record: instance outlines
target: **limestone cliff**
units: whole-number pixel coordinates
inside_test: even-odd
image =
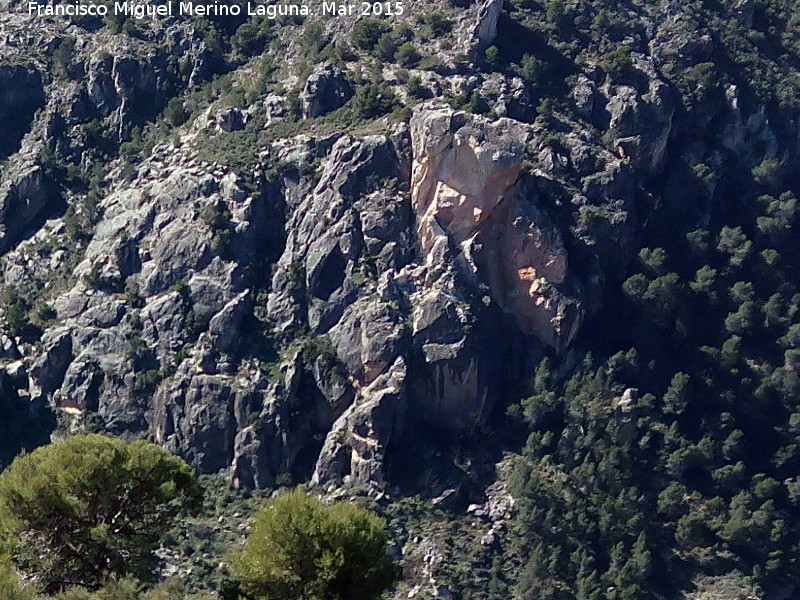
[[[417,217],[417,234],[429,268],[449,259],[448,246],[473,285],[487,287],[496,303],[514,314],[522,330],[536,335],[542,343],[561,350],[567,347],[578,331],[583,313],[577,293],[566,286],[568,273],[567,254],[560,234],[545,214],[536,207],[535,190],[527,189],[518,181],[526,145],[535,134],[525,125],[507,118],[492,122],[442,107],[424,107],[419,109],[411,123],[414,158],[412,173],[412,204]]]
[[[280,476],[329,484],[387,485],[438,456],[448,456],[527,393],[535,362],[545,353],[570,361],[582,331],[626,273],[644,232],[663,205],[687,213],[699,228],[723,200],[714,173],[742,173],[783,161],[770,176],[777,180],[796,169],[800,136],[794,116],[751,99],[742,87],[688,92],[669,76],[670,61],[705,64],[714,53],[714,42],[673,2],[646,42],[568,65],[515,21],[517,4],[483,0],[414,22],[425,31],[400,52],[412,30],[399,26],[388,38],[351,39],[356,19],[338,17],[301,26],[281,21],[269,35],[223,22],[213,33],[180,19],[138,24],[132,34],[44,21],[34,44],[27,44],[30,21],[24,14],[0,15],[4,62],[0,67],[0,247],[3,279],[0,389],[13,414],[43,415],[48,405],[64,417],[64,426],[146,436],[185,456],[202,472],[227,471],[240,485],[268,487]],[[491,64],[493,45],[507,54],[508,63]],[[702,133],[711,122],[721,124],[713,136]],[[286,53],[263,52],[272,42]]]

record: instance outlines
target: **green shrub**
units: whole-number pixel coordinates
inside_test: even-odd
[[[349,503],[337,503],[328,507],[301,491],[291,491],[271,500],[257,516],[244,550],[231,558],[231,571],[245,597],[255,600],[300,600],[317,598],[331,600],[377,600],[400,575],[400,569],[386,557],[386,548],[389,540],[384,521],[366,510]]]
[[[758,165],[752,169],[752,175],[755,181],[760,185],[768,187],[776,184],[777,180],[778,174],[782,166],[781,160],[777,159],[765,159]]]
[[[395,93],[388,85],[371,83],[360,87],[356,91],[353,101],[353,107],[359,117],[364,118],[373,118],[381,116],[390,112],[396,107],[398,102]]]
[[[399,47],[396,52],[394,57],[401,66],[411,68],[417,66],[421,58],[413,43],[411,42],[406,42]]]
[[[518,75],[526,84],[531,85],[536,84],[541,78],[544,68],[544,63],[540,60],[529,54],[524,54],[519,65],[516,69]]]
[[[374,49],[374,53],[376,57],[383,61],[390,61],[394,60],[399,46],[399,41],[391,32],[381,35]]]
[[[548,0],[545,14],[547,21],[561,27],[565,24],[567,12],[566,5],[564,0]]]
[[[16,573],[10,560],[7,556],[0,555],[0,597],[4,600],[34,600],[34,596],[33,592],[25,587]]]
[[[265,17],[254,17],[241,24],[231,38],[231,47],[237,52],[246,57],[252,56],[263,52],[272,37],[272,25],[269,19]]]
[[[66,36],[59,44],[54,52],[52,57],[53,63],[53,70],[55,77],[65,79],[71,79],[74,75],[74,68],[72,62],[75,49],[75,38],[71,36]]]
[[[164,117],[167,121],[167,122],[173,126],[179,126],[185,123],[188,119],[189,115],[184,106],[183,100],[179,97],[175,97],[168,102],[164,110]]]
[[[698,163],[691,168],[696,178],[704,183],[709,184],[713,183],[716,179],[716,175],[712,168],[707,165],[703,163]]]
[[[418,99],[423,99],[427,97],[429,93],[428,89],[424,86],[420,77],[416,76],[411,76],[408,80],[406,84],[407,91],[411,97]]]
[[[440,11],[433,11],[425,14],[422,19],[422,22],[424,26],[425,34],[429,37],[435,38],[444,36],[452,30],[453,23]]]
[[[497,46],[493,45],[486,49],[485,54],[485,63],[488,68],[493,70],[497,69],[500,65],[500,52]]]
[[[389,26],[383,21],[376,19],[369,18],[359,20],[353,28],[351,35],[351,43],[357,48],[368,51],[374,49],[382,35],[386,34],[389,30]]]
[[[610,75],[617,77],[627,74],[633,66],[632,51],[629,45],[623,44],[617,46],[615,49],[603,55],[600,63],[603,69]]]

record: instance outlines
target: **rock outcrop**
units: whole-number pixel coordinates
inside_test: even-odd
[[[492,44],[497,36],[498,21],[503,10],[505,0],[480,0],[473,9],[473,13],[466,23],[466,29],[459,38],[464,41],[464,53],[473,60],[479,61],[483,59],[482,53]]]
[[[400,125],[390,135],[306,137],[277,140],[263,151],[270,161],[288,166],[286,173],[247,188],[230,169],[198,160],[190,137],[174,145],[159,145],[134,172],[112,171],[89,242],[70,270],[74,280],[49,301],[60,327],[47,330],[44,347],[25,360],[29,398],[48,402],[78,420],[94,414],[107,432],[144,434],[190,460],[202,472],[229,470],[239,486],[270,486],[281,473],[323,485],[349,483],[374,487],[391,478],[392,464],[413,453],[419,430],[443,431],[442,444],[488,422],[524,363],[538,355],[541,345],[523,343],[529,334],[560,350],[567,346],[580,322],[580,305],[571,285],[564,244],[545,212],[538,207],[535,186],[520,175],[523,150],[533,134],[530,127],[506,119],[494,124],[430,105],[417,113],[410,129]],[[69,254],[44,264],[24,258],[35,249],[69,234],[55,222],[44,228],[7,257],[5,280],[22,283],[34,275],[46,280],[49,269],[66,269]],[[269,326],[278,354],[265,363],[261,328]],[[256,267],[266,259],[275,263],[269,287]],[[298,177],[291,165],[318,164],[315,175]]]
[[[19,159],[11,162],[7,176],[0,177],[0,251],[8,249],[24,235],[29,226],[43,214],[48,206],[57,197],[53,183],[40,165]]]
[[[304,118],[311,118],[323,115],[333,111],[343,106],[352,98],[354,91],[345,74],[337,67],[329,64],[320,66],[308,77],[300,97],[302,104]]]
[[[394,436],[403,431],[403,419],[407,404],[405,380],[407,376],[406,366],[402,358],[398,358],[388,371],[378,377],[359,392],[358,398],[334,423],[324,443],[311,480],[314,485],[335,481],[341,481],[348,476],[352,482],[362,484],[381,484],[385,482],[384,465],[387,449]]]
[[[457,258],[457,262],[477,286],[485,286],[499,305],[513,312],[524,332],[534,334],[545,344],[561,349],[567,346],[577,333],[583,315],[576,296],[558,290],[567,282],[567,256],[560,234],[518,181],[525,146],[531,131],[520,123],[506,119],[490,122],[445,108],[427,108],[417,112],[411,126],[414,151],[412,182],[412,204],[418,217],[417,232],[428,267],[449,261],[448,249]]]
[[[615,145],[620,156],[634,161],[648,172],[654,174],[663,169],[669,138],[673,130],[673,120],[675,105],[669,86],[657,78],[652,65],[648,63],[638,65],[644,70],[650,70],[653,75],[648,81],[648,88],[642,94],[634,86],[622,85],[605,90],[609,99],[606,108],[610,116],[609,128],[616,136]]]

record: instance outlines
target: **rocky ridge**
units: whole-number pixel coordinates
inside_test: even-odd
[[[53,316],[42,320],[40,337],[32,341],[14,334],[5,315],[5,394],[12,400],[52,405],[82,427],[89,423],[123,435],[146,435],[189,459],[202,472],[228,471],[241,486],[268,487],[282,474],[321,485],[381,485],[401,472],[407,453],[435,454],[423,432],[439,432],[444,447],[486,425],[520,389],[534,362],[545,353],[568,355],[584,321],[596,311],[607,281],[620,277],[633,252],[638,227],[655,209],[653,180],[667,181],[659,202],[681,204],[686,173],[666,163],[691,164],[704,155],[750,168],[779,155],[796,166],[799,138],[778,134],[762,108],[742,101],[734,84],[705,108],[728,125],[720,139],[707,142],[692,134],[697,113],[688,113],[660,71],[658,43],[650,54],[634,53],[635,78],[620,82],[589,67],[570,81],[569,108],[536,119],[524,81],[506,74],[419,70],[423,87],[432,94],[481,92],[491,109],[480,116],[433,101],[417,105],[408,124],[381,123],[381,133],[307,133],[281,135],[259,147],[253,173],[200,157],[209,123],[219,124],[215,136],[230,135],[265,117],[265,130],[280,123],[291,100],[277,91],[245,110],[213,103],[172,141],[156,145],[133,170],[121,161],[105,176],[96,218],[82,246],[70,241],[63,209],[77,198],[59,196],[49,154],[72,157],[85,173],[95,158],[90,120],[101,120],[117,142],[129,140],[136,125],[165,106],[170,88],[186,89],[207,76],[207,47],[199,33],[183,22],[165,28],[155,45],[105,33],[95,38],[78,33],[72,67],[86,76],[78,81],[54,81],[41,65],[1,67],[0,117],[30,106],[34,112],[11,133],[0,186],[4,286],[10,290],[43,286]],[[350,69],[323,65],[303,82],[300,103],[308,122],[348,105],[356,76]],[[469,30],[462,52],[477,61],[502,27],[503,2],[475,4],[456,30]],[[53,31],[40,41],[44,58],[57,46]],[[343,36],[350,24],[332,20],[330,34]],[[22,30],[7,20],[2,25],[7,40]],[[713,185],[698,191],[704,202],[715,202]],[[458,47],[443,52],[455,61]]]

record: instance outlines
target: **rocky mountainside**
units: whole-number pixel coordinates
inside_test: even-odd
[[[636,325],[620,299],[620,286],[638,267],[642,247],[668,244],[694,230],[715,228],[746,213],[739,202],[795,189],[800,161],[800,79],[793,3],[741,0],[710,8],[701,2],[584,3],[483,0],[437,4],[414,0],[396,17],[86,19],[29,17],[15,2],[0,4],[0,240],[3,303],[0,324],[0,435],[3,460],[46,440],[52,431],[89,429],[152,439],[187,459],[200,473],[228,473],[237,486],[263,488],[289,482],[390,494],[455,492],[454,507],[480,512],[504,451],[518,452],[526,436],[506,420],[507,409],[532,393],[536,367],[545,356],[554,367],[553,388],[581,368],[589,351],[605,358],[625,348],[622,329]]]
[[[417,106],[409,123],[385,124],[386,132],[363,136],[336,132],[317,137],[311,132],[277,138],[258,150],[252,173],[201,157],[208,130],[240,129],[266,107],[256,102],[246,109],[207,109],[175,139],[157,144],[138,164],[116,159],[92,182],[99,190],[60,190],[64,176],[62,159],[76,158],[69,171],[97,169],[98,136],[110,144],[126,140],[139,121],[163,107],[168,92],[188,88],[203,74],[205,49],[186,22],[155,32],[149,44],[109,34],[106,48],[96,34],[79,34],[68,67],[77,81],[47,81],[48,73],[35,67],[7,66],[10,85],[2,110],[16,115],[26,106],[28,120],[9,149],[4,174],[4,283],[13,300],[47,316],[30,336],[6,334],[9,384],[24,401],[65,411],[78,427],[86,419],[111,432],[147,435],[189,459],[202,473],[231,468],[244,485],[268,485],[282,472],[320,482],[339,482],[347,475],[362,485],[383,481],[392,446],[406,446],[421,425],[459,436],[484,425],[544,347],[564,352],[577,333],[586,310],[582,281],[570,269],[562,234],[537,202],[533,173],[521,174],[525,155],[541,147],[542,128],[511,119],[474,116],[434,100]],[[332,86],[352,96],[344,72],[327,64],[311,74],[301,96],[304,115],[328,112]],[[500,4],[477,7],[464,20],[476,27],[475,44],[486,48],[496,33]],[[57,32],[36,26],[40,46],[63,47]],[[607,154],[610,179],[623,162]],[[18,22],[16,30],[30,35],[35,23]],[[76,244],[73,220],[86,221]]]

